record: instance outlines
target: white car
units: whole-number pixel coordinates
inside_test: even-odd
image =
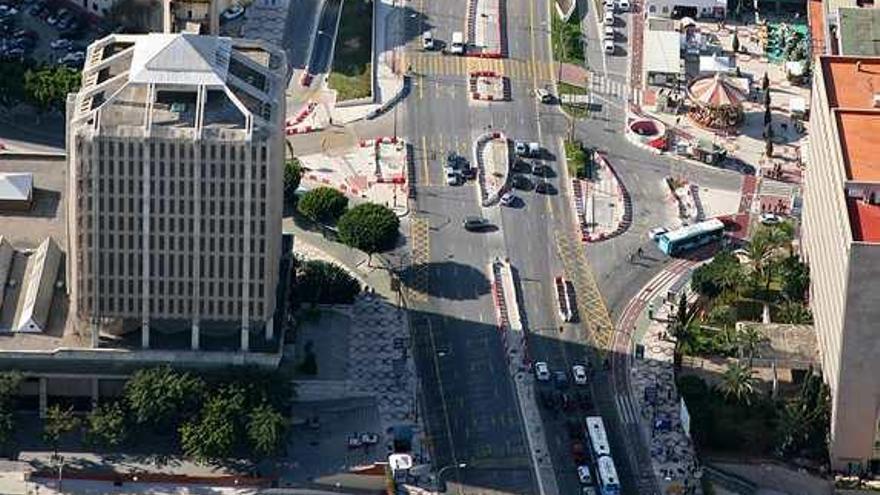
[[[609,54],[613,54],[615,52],[616,48],[613,40],[609,39],[605,39],[603,42],[603,47],[605,52]]]
[[[445,167],[446,181],[447,185],[454,186],[459,185],[461,176],[458,171],[451,167]]]
[[[629,0],[619,0],[618,2],[618,6],[620,10],[625,12],[629,11],[630,7],[630,3]]]
[[[669,231],[666,227],[655,227],[648,232],[648,236],[652,241],[656,241],[658,237]]]
[[[589,466],[585,465],[582,465],[577,467],[578,478],[581,484],[588,485],[592,485],[592,478]]]
[[[615,37],[615,31],[612,25],[605,25],[604,28],[604,38],[613,42],[613,41]]]
[[[615,8],[615,1],[613,0],[604,0],[603,3],[604,8],[613,12]]]
[[[68,48],[72,46],[72,42],[67,39],[62,38],[54,40],[50,43],[50,47],[54,50],[59,50]]]
[[[615,23],[615,16],[613,11],[611,10],[605,10],[604,13],[603,20],[603,24],[607,26],[613,26]]]
[[[539,143],[535,142],[530,142],[528,143],[520,141],[516,141],[514,145],[515,151],[516,154],[522,156],[535,156],[539,155],[541,151],[541,147]]]
[[[535,370],[536,378],[540,381],[549,381],[551,376],[548,364],[545,362],[535,362]]]
[[[765,225],[775,225],[780,223],[783,221],[782,217],[776,214],[767,212],[760,215],[760,222]]]
[[[513,193],[508,191],[501,196],[500,201],[501,205],[506,206],[510,206],[516,201],[516,197]]]
[[[423,49],[429,51],[435,49],[435,43],[432,31],[429,30],[423,33],[422,40],[422,45]]]
[[[222,13],[222,17],[226,20],[232,20],[237,18],[244,14],[245,10],[240,4],[234,4],[227,9],[227,10]]]
[[[574,382],[578,385],[583,385],[587,384],[587,375],[586,368],[581,365],[575,365],[572,367],[572,371]]]

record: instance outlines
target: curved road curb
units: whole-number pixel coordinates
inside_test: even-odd
[[[478,136],[474,143],[473,152],[473,161],[476,165],[478,170],[477,185],[481,206],[488,207],[496,203],[506,188],[509,180],[510,168],[510,142],[506,135],[500,131],[496,131]],[[483,152],[485,144],[494,139],[499,139],[504,140],[507,144],[507,169],[501,187],[496,191],[487,191],[486,180],[486,173],[483,161]]]

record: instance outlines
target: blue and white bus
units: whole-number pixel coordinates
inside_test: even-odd
[[[597,462],[598,484],[601,495],[619,495],[620,491],[620,485],[615,466],[612,457],[608,456],[604,456],[599,458]]]
[[[709,220],[687,226],[661,234],[656,237],[659,249],[663,252],[668,255],[674,256],[684,251],[696,248],[719,240],[722,238],[725,226],[720,220],[714,218]]]
[[[610,455],[610,447],[602,418],[598,416],[588,416],[585,421],[594,458],[597,460],[603,456],[607,456]]]

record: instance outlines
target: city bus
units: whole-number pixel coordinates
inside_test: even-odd
[[[620,495],[620,485],[615,466],[611,456],[604,456],[599,458],[597,462],[598,484],[601,495]]]
[[[708,220],[657,235],[656,239],[659,249],[667,255],[674,256],[684,251],[696,248],[719,240],[722,238],[725,226],[720,220],[715,218]]]
[[[610,448],[603,422],[601,417],[597,416],[586,417],[586,425],[594,458],[595,459],[610,455]]]

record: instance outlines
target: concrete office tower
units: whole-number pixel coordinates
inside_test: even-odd
[[[145,35],[110,35],[89,46],[80,90],[68,109],[69,210],[68,215],[70,288],[78,323],[91,326],[95,346],[98,328],[126,334],[140,330],[141,346],[162,345],[164,340],[188,331],[193,350],[200,347],[200,331],[233,335],[242,350],[249,350],[250,331],[272,334],[281,240],[282,172],[284,153],[284,89],[287,67],[283,52],[262,42],[186,34],[153,34]]]
[[[880,57],[821,56],[813,80],[808,158],[804,187],[803,248],[811,269],[810,296],[825,377],[832,394],[831,459],[834,469],[856,471],[873,468],[880,457],[878,430],[878,407],[880,403],[880,302],[880,138]]]
[[[163,32],[167,34],[173,33],[186,32],[215,35],[219,34],[219,23],[220,13],[227,9],[231,4],[231,0],[162,0],[162,6]]]

